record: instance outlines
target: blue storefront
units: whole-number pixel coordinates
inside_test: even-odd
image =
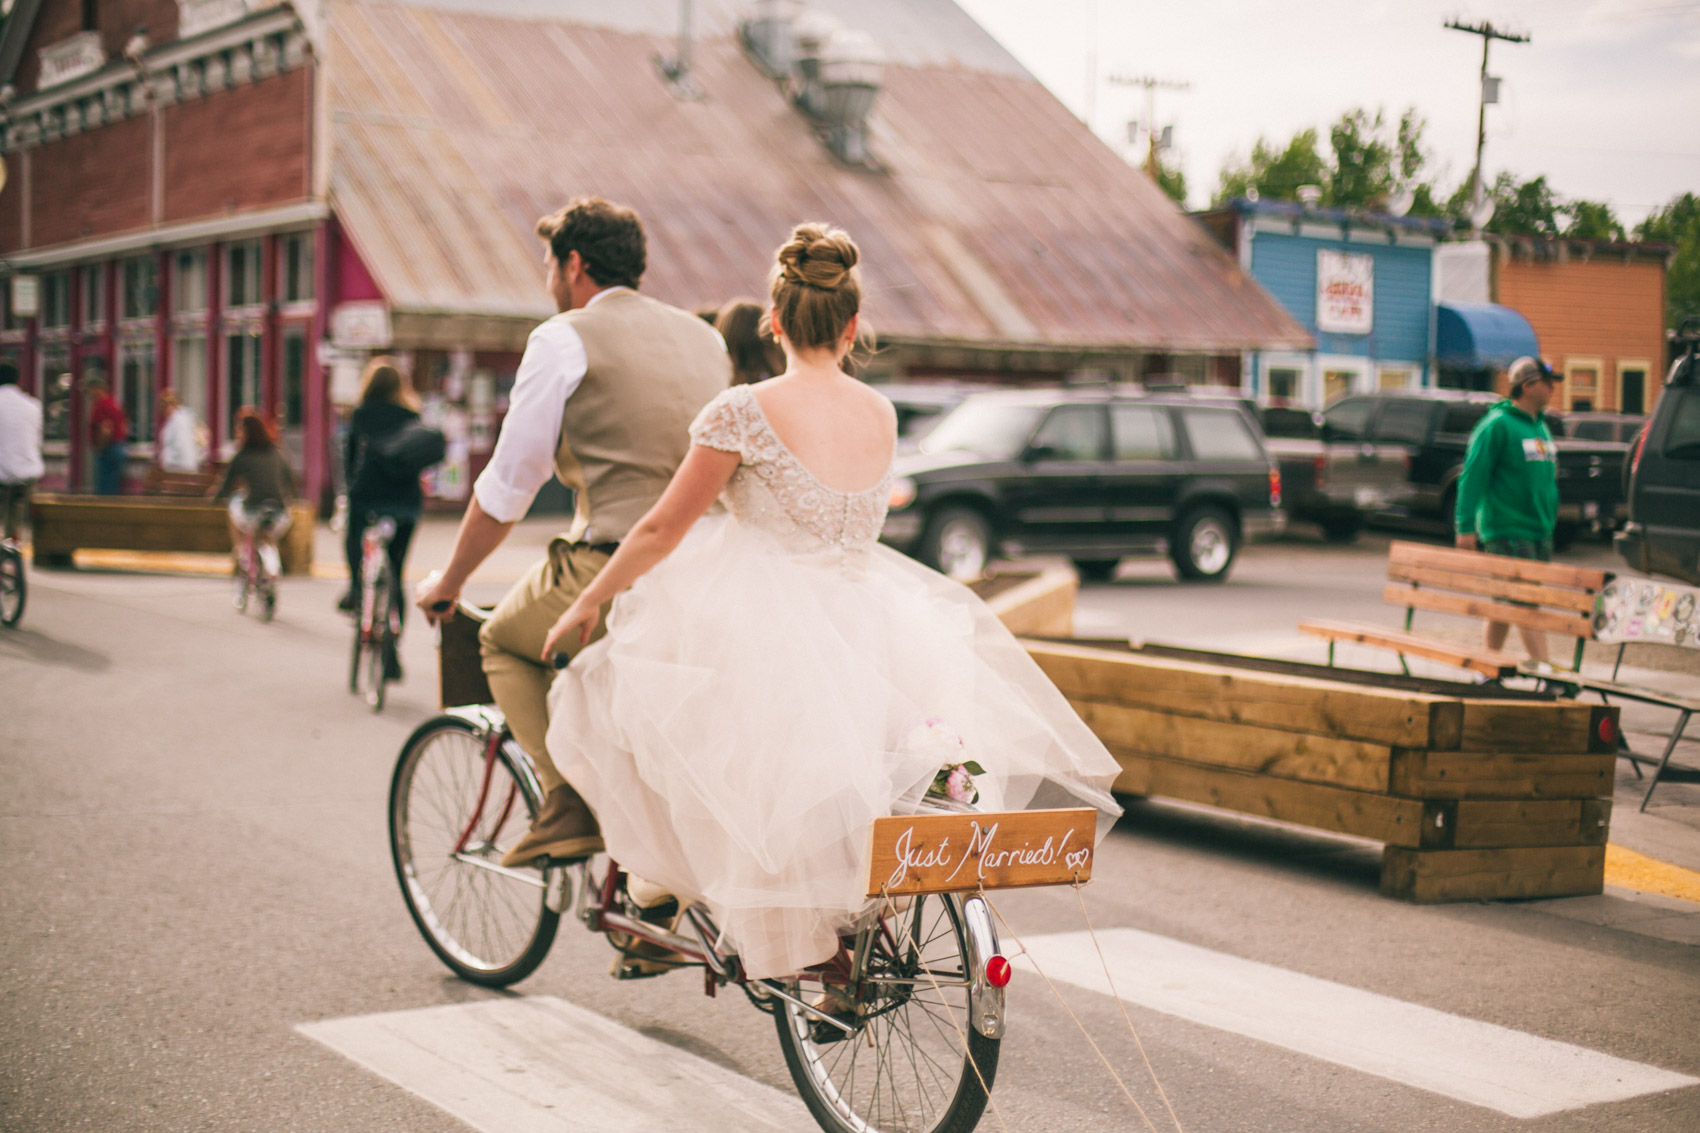
[[[1238,200],[1197,218],[1239,258],[1241,265],[1314,336],[1315,349],[1302,352],[1248,352],[1243,369],[1245,392],[1263,404],[1284,404],[1320,408],[1343,394],[1435,385],[1434,247],[1449,229],[1445,221],[1322,208],[1288,202]]]

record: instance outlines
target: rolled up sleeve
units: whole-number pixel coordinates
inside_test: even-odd
[[[588,362],[582,340],[568,322],[549,321],[532,330],[520,364],[506,414],[490,461],[475,483],[473,492],[484,513],[501,522],[513,522],[523,517],[539,489],[553,474],[564,405],[583,379]]]

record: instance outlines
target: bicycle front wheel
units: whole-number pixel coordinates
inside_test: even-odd
[[[498,749],[487,765],[488,737],[463,718],[443,715],[420,726],[404,745],[392,779],[389,809],[390,842],[395,869],[410,915],[434,953],[461,978],[489,987],[507,986],[530,975],[543,961],[556,935],[560,915],[546,905],[548,875],[532,870],[506,870],[498,865],[502,856],[527,830],[536,806],[505,754]]]
[[[975,1127],[987,1103],[998,1061],[999,1041],[976,1032],[970,1020],[968,950],[959,896],[949,894],[915,897],[908,908],[884,917],[865,964],[854,1034],[846,1035],[787,1002],[777,1000],[773,1011],[783,1052],[797,1090],[822,1129],[833,1133],[967,1133]],[[793,983],[788,990],[807,995],[802,985]]]
[[[381,569],[373,588],[373,598],[369,639],[366,643],[366,694],[368,702],[374,712],[381,711],[384,705],[387,676],[386,653],[393,645],[391,618],[392,597],[388,569]]]
[[[22,556],[14,550],[7,548],[0,551],[0,623],[7,627],[14,627],[21,618],[26,598],[26,585]]]

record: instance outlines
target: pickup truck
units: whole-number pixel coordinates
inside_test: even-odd
[[[1327,540],[1341,542],[1353,540],[1371,515],[1386,510],[1401,493],[1408,477],[1408,459],[1405,449],[1396,445],[1376,445],[1355,437],[1325,438],[1327,427],[1321,414],[1293,407],[1270,406],[1259,411],[1267,450],[1276,458],[1281,474],[1284,504],[1290,519],[1318,524]]]
[[[1688,352],[1674,362],[1662,393],[1633,450],[1630,467],[1629,521],[1613,540],[1616,550],[1628,564],[1644,572],[1662,574],[1700,587],[1700,333],[1687,338]],[[1682,329],[1700,328],[1700,321],[1688,320]]]
[[[1376,522],[1425,528],[1447,534],[1452,533],[1457,485],[1472,429],[1500,398],[1497,394],[1479,391],[1424,389],[1347,396],[1324,411],[1324,440],[1404,446],[1409,456],[1409,479],[1392,505],[1375,516]],[[1558,462],[1559,514],[1553,541],[1558,548],[1568,547],[1584,529],[1610,529],[1618,519],[1622,503],[1621,470],[1627,447],[1621,443],[1585,441],[1555,435]]]

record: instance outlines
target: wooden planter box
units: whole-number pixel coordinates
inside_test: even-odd
[[[1580,895],[1601,893],[1616,755],[1617,708],[1461,684],[1276,661],[1118,644],[1029,641],[1029,651],[1122,765],[1117,791],[1189,801],[1384,843],[1380,890],[1387,895],[1417,902]]]
[[[32,562],[38,566],[68,567],[73,565],[73,553],[79,549],[230,554],[232,548],[228,526],[228,509],[225,503],[193,498],[80,496],[43,494],[32,498]],[[299,501],[291,506],[292,525],[279,544],[281,563],[284,574],[304,574],[311,571],[316,515],[311,505]]]

